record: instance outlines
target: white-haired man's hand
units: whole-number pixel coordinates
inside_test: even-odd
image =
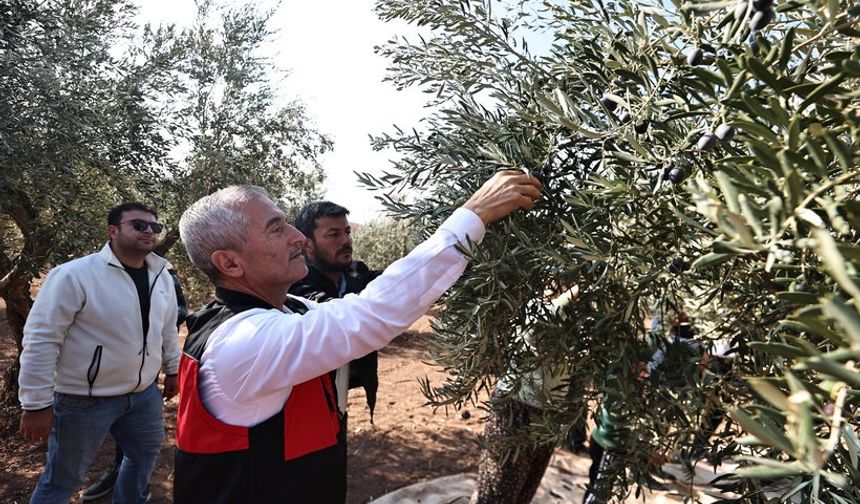
[[[498,172],[486,182],[464,203],[463,207],[472,211],[487,225],[500,219],[519,209],[533,209],[535,200],[540,196],[541,182],[537,179],[524,171],[516,170],[506,170]]]

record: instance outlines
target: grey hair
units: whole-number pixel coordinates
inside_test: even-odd
[[[190,259],[213,283],[218,284],[219,272],[211,260],[212,253],[219,250],[241,250],[246,242],[250,224],[247,217],[240,209],[244,204],[255,200],[268,199],[268,193],[261,187],[249,185],[238,185],[227,187],[200,199],[194,203],[183,212],[179,224],[180,235]]]

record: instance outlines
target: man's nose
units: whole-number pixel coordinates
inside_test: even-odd
[[[303,246],[307,239],[304,234],[294,227],[289,224],[290,230],[290,238],[289,240],[290,244],[297,244]]]

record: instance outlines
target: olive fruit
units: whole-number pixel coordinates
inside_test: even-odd
[[[672,166],[668,171],[666,178],[670,181],[675,184],[679,183],[684,180],[686,176],[686,172],[683,167],[678,167]]]
[[[644,120],[640,122],[639,122],[634,125],[634,131],[638,134],[642,134],[646,133],[649,127],[649,122],[648,120]]]
[[[752,4],[754,9],[757,11],[763,11],[771,9],[773,4],[773,0],[753,0]]]
[[[741,0],[736,6],[734,10],[734,19],[739,20],[743,19],[746,15],[747,11],[749,5],[747,0]]]
[[[708,131],[700,137],[697,143],[698,149],[704,151],[711,150],[717,143],[718,139],[716,135],[712,132]]]
[[[749,23],[750,28],[753,30],[760,30],[767,26],[774,18],[774,12],[771,8],[766,10],[756,11],[753,15]]]
[[[718,126],[715,131],[715,135],[720,141],[725,142],[729,141],[732,139],[735,132],[734,128],[728,124],[723,123]]]
[[[754,54],[758,54],[760,47],[758,40],[755,36],[751,35],[748,39],[749,44],[750,48]]]
[[[794,285],[793,290],[793,291],[798,292],[808,292],[810,291],[809,287],[806,283],[802,282],[799,282]]]
[[[671,273],[676,274],[682,273],[688,270],[690,266],[684,259],[680,258],[676,258],[671,261],[668,268]]]
[[[702,62],[704,55],[703,51],[699,48],[695,48],[688,54],[687,59],[687,63],[692,66],[697,66]]]
[[[617,108],[618,104],[608,96],[605,96],[600,99],[600,103],[609,111],[611,112],[615,110]]]
[[[467,410],[462,410],[460,414],[461,418],[464,420],[468,420],[471,416],[470,412]]]
[[[618,119],[620,123],[626,123],[630,121],[631,120],[631,116],[628,111],[623,111],[625,112],[621,113]]]

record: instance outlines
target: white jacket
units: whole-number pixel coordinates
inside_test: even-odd
[[[166,374],[177,374],[180,354],[176,324],[177,316],[177,302],[173,281],[167,270],[170,266],[166,260],[150,253],[145,260],[149,272],[150,298],[149,330],[146,339],[142,333],[141,311],[135,284],[107,243],[101,251],[55,267],[48,274],[37,296],[24,328],[23,347],[19,380],[19,399],[24,410],[38,410],[52,405],[53,391],[84,396],[115,396],[145,389],[155,380],[162,365]]]

